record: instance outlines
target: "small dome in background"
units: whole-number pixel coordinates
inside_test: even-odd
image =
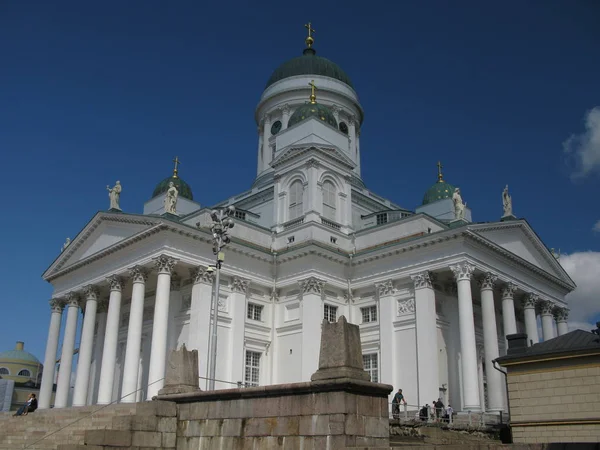
[[[455,190],[455,186],[451,184],[444,181],[441,169],[442,168],[441,162],[438,162],[438,181],[427,190],[423,198],[422,205],[426,205],[435,202],[439,200],[451,198]]]

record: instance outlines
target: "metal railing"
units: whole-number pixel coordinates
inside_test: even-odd
[[[389,418],[400,421],[398,422],[437,424],[457,427],[484,428],[508,422],[508,415],[502,411],[493,413],[464,411],[465,412],[450,411],[446,408],[436,410],[435,408],[427,408],[416,405],[405,404],[397,405],[389,403]]]

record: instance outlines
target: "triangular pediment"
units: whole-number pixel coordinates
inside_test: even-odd
[[[341,165],[349,169],[353,169],[355,167],[355,163],[341,151],[337,148],[332,146],[314,146],[296,146],[285,149],[271,162],[271,167],[276,168],[298,158],[303,157],[311,153],[317,156],[319,156]]]
[[[574,284],[570,277],[527,222],[523,220],[513,220],[511,221],[485,224],[471,225],[468,228],[476,233],[480,236],[488,240],[552,275],[570,284]]]
[[[131,238],[144,232],[160,223],[160,219],[156,218],[118,213],[98,213],[92,219],[60,254],[43,275],[46,278],[68,267]]]

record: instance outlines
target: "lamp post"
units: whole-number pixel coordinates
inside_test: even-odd
[[[213,307],[212,334],[211,341],[211,350],[209,358],[209,390],[215,390],[217,343],[218,321],[218,307],[220,280],[220,272],[221,266],[224,260],[224,254],[221,250],[231,241],[227,233],[229,229],[233,228],[234,222],[232,217],[236,209],[232,205],[224,209],[216,210],[211,211],[211,217],[213,222],[211,226],[211,230],[213,237],[213,252],[217,258],[215,266],[208,268],[216,271]]]

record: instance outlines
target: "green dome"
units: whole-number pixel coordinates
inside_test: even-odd
[[[6,360],[16,360],[26,362],[31,362],[35,364],[40,364],[40,361],[32,354],[26,351],[22,350],[18,350],[14,350],[6,351],[0,353],[0,364]]]
[[[295,110],[288,122],[288,128],[308,118],[313,116],[322,121],[337,129],[338,125],[336,120],[329,108],[318,103],[306,103]]]
[[[154,190],[152,197],[153,198],[167,191],[169,187],[169,183],[173,182],[178,191],[179,197],[185,198],[193,201],[193,196],[192,191],[189,185],[182,179],[178,177],[171,176],[171,177],[166,178],[159,183]]]
[[[319,75],[339,80],[344,83],[353,88],[352,82],[349,77],[338,65],[327,59],[316,55],[315,49],[308,48],[304,50],[303,55],[287,61],[280,65],[272,74],[267,83],[265,89],[277,82],[286,78],[302,75]]]
[[[452,198],[455,188],[456,187],[444,181],[438,181],[426,191],[423,200],[422,205],[424,205],[438,201],[443,199]]]

